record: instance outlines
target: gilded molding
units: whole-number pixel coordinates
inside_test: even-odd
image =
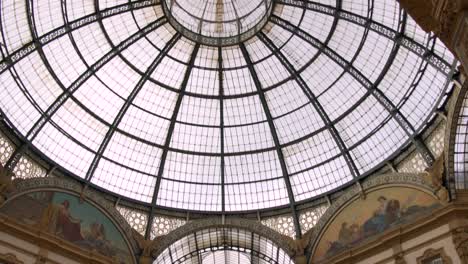
[[[468,264],[468,226],[463,226],[465,227],[460,227],[453,230],[452,231],[452,235],[453,243],[455,244],[455,248],[463,264]]]
[[[11,253],[1,254],[0,252],[0,261],[5,264],[24,264],[24,262],[20,261],[15,254]]]
[[[413,18],[424,31],[428,32],[433,31],[458,58],[462,63],[465,69],[467,68],[468,58],[468,34],[467,32],[468,22],[465,14],[468,9],[468,0],[399,0],[400,4]]]
[[[425,251],[421,257],[417,258],[417,262],[418,264],[422,264],[424,263],[423,261],[427,260],[434,257],[439,256],[441,257],[444,264],[452,264],[453,262],[451,258],[446,254],[443,248],[437,249],[430,248]]]
[[[434,189],[434,193],[441,202],[445,203],[449,203],[449,194],[447,189],[443,185],[443,178],[445,173],[444,158],[443,154],[438,158],[437,158],[433,165],[424,172],[424,179],[426,183]]]
[[[394,257],[395,259],[395,264],[407,264],[406,259],[405,261],[404,255],[405,254],[401,253],[399,254]]]
[[[14,186],[12,178],[13,174],[10,170],[4,167],[0,164],[0,206],[6,201],[9,194],[14,191]]]

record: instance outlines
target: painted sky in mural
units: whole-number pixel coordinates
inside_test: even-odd
[[[374,191],[368,194],[365,200],[359,199],[354,201],[340,212],[326,230],[320,241],[314,255],[314,260],[319,261],[340,253],[368,239],[377,235],[394,226],[405,223],[433,210],[441,205],[434,197],[422,191],[407,187],[389,187]]]
[[[38,226],[58,236],[83,248],[89,250],[94,249],[106,256],[116,258],[122,263],[133,263],[132,256],[128,247],[122,235],[108,217],[88,202],[81,202],[78,197],[62,192],[43,191],[32,193],[18,197],[7,203],[0,210],[0,212],[18,220],[23,223]]]

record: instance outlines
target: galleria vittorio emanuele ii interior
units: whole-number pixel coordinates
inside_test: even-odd
[[[0,0],[0,263],[13,264],[433,264],[468,264],[468,0]]]

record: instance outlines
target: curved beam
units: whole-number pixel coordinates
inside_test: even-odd
[[[452,65],[433,52],[427,50],[424,46],[410,38],[400,34],[399,32],[389,27],[366,17],[342,10],[340,10],[331,6],[311,1],[301,0],[276,0],[277,3],[295,7],[303,8],[308,10],[332,16],[338,16],[339,18],[364,27],[367,24],[370,30],[390,39],[411,51],[428,62],[431,65],[438,70],[448,75],[451,71]]]
[[[157,176],[156,177],[156,182],[154,192],[152,197],[150,217],[148,222],[152,222],[153,218],[154,210],[157,203],[158,196],[163,175],[167,156],[175,127],[176,122],[177,118],[181,105],[185,89],[186,91],[187,86],[194,64],[196,58],[200,47],[200,43],[196,43],[194,47],[190,57],[189,64],[185,72],[180,88],[181,91],[178,97],[172,114],[170,123],[164,145],[160,163]],[[148,225],[151,226],[151,223]]]
[[[225,153],[224,140],[224,102],[223,98],[224,94],[224,85],[223,78],[224,80],[223,67],[222,48],[218,46],[218,71],[219,85],[220,107],[220,145],[221,162],[220,166],[221,172],[220,170],[221,180],[221,188],[222,210],[223,214],[226,210],[225,209],[225,159],[224,151]]]
[[[154,71],[166,55],[180,38],[182,36],[179,34],[175,34],[167,43],[148,68],[145,73],[140,79],[117,114],[112,124],[106,134],[87,172],[85,179],[86,181],[90,182],[105,150],[107,147],[116,129],[122,120],[126,112],[129,108],[143,87],[146,82],[148,81],[149,77]]]
[[[4,54],[4,58],[0,63],[0,74],[2,74],[18,62],[33,52],[59,38],[73,31],[93,23],[100,19],[107,18],[127,12],[136,10],[152,6],[159,4],[159,0],[137,0],[135,1],[123,4],[110,8],[105,9],[93,14],[88,15],[65,24],[39,37],[40,36],[33,37],[33,40],[27,43],[22,47],[9,54]]]
[[[51,117],[63,104],[67,99],[71,97],[73,93],[97,71],[104,66],[104,65],[131,45],[146,35],[162,25],[167,22],[165,18],[161,18],[149,24],[142,30],[134,34],[122,42],[117,46],[102,57],[89,68],[84,72],[68,87],[64,91],[49,107],[44,113],[41,117],[33,126],[27,134],[27,138],[31,141],[35,138],[40,130]]]
[[[466,162],[468,150],[468,140],[464,139],[468,136],[467,132],[468,124],[466,121],[468,118],[467,110],[468,88],[468,82],[465,81],[457,84],[452,97],[454,101],[449,109],[445,135],[445,142],[449,143],[444,146],[444,154],[447,166],[448,175],[447,179],[452,198],[456,198],[457,193],[456,189],[468,189],[468,167]]]
[[[349,151],[345,143],[338,132],[338,131],[316,96],[312,91],[307,84],[294,67],[290,62],[268,37],[261,31],[257,36],[275,55],[291,75],[307,97],[319,115],[335,141],[345,159],[353,178],[358,178],[360,175],[359,171],[354,161],[351,156]]]
[[[44,125],[50,120],[52,116],[74,92],[96,72],[122,51],[155,29],[166,23],[165,18],[161,18],[149,24],[141,30],[123,41],[113,49],[100,58],[98,61],[91,66],[74,81],[72,83],[69,87],[65,88],[63,93],[58,96],[56,100],[52,103],[46,111],[41,111],[42,115],[31,128],[26,135],[27,141],[23,144],[28,145],[19,149],[12,155],[7,163],[8,163],[9,168],[13,168],[19,160],[29,145],[37,135]],[[10,69],[14,71],[14,68]]]
[[[324,54],[328,56],[332,60],[343,68],[347,72],[366,89],[369,94],[373,95],[376,99],[389,113],[397,122],[409,137],[426,162],[430,166],[434,162],[434,158],[432,154],[424,144],[420,138],[415,136],[416,131],[412,125],[400,111],[382,91],[364,75],[348,61],[345,59],[335,51],[325,45],[319,40],[303,30],[295,26],[289,22],[274,15],[270,18],[272,22],[293,33],[311,45],[318,49],[322,49]]]
[[[273,117],[269,108],[267,102],[264,92],[262,89],[262,85],[255,70],[249,54],[243,42],[239,46],[246,61],[248,68],[253,80],[263,107],[275,146],[282,172],[290,203],[295,229],[296,234],[296,238],[300,239],[302,235],[297,212],[296,207],[294,195],[289,177],[289,175],[279,139],[273,120]]]

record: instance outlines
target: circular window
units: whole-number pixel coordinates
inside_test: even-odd
[[[163,0],[163,6],[164,10],[170,22],[176,29],[187,37],[195,41],[210,45],[229,45],[237,43],[247,39],[251,37],[264,26],[272,9],[273,4],[271,0],[167,0]]]

